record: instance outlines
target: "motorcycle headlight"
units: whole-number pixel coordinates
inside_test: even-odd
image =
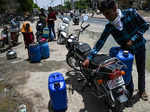
[[[70,43],[74,40],[71,39],[66,40]]]
[[[42,23],[39,23],[38,26],[42,26]]]
[[[70,38],[73,39],[76,37],[72,35],[71,34]]]

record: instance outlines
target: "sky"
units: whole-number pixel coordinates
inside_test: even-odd
[[[50,6],[53,6],[51,7],[58,5],[65,2],[63,1],[65,0],[38,0],[34,0],[35,4],[36,2],[37,1],[38,6],[41,8],[43,8],[47,9],[49,5]],[[52,1],[54,2],[51,2]]]

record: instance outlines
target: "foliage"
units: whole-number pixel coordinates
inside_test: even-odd
[[[5,9],[3,7],[4,4],[6,4],[6,1],[4,0],[0,0],[0,13],[2,10],[2,13]]]
[[[88,8],[90,4],[89,5],[89,0],[79,0],[78,2],[77,0],[74,4],[75,8],[78,9],[87,9]]]
[[[20,10],[25,11],[32,11],[32,10],[34,6],[33,0],[18,0],[18,1],[20,4]]]
[[[38,7],[38,5],[34,3],[33,6],[33,8],[37,8],[40,9],[40,7]]]
[[[71,2],[68,1],[64,3],[64,8],[70,10],[71,8]]]
[[[75,1],[74,4],[75,9],[87,9],[90,5],[90,0],[78,0],[80,1]],[[67,1],[68,2],[65,2],[63,9],[71,10],[72,6],[71,2]]]

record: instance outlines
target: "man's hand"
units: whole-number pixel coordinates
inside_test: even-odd
[[[130,40],[127,42],[127,46],[132,46],[133,43],[132,40]]]
[[[88,67],[89,65],[89,61],[90,63],[89,59],[87,59],[82,63],[84,67]]]

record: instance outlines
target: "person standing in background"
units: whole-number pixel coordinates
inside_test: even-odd
[[[50,8],[49,6],[48,11],[49,11],[48,18],[47,23],[48,21],[48,26],[50,34],[51,37],[51,33],[52,31],[54,35],[54,39],[52,40],[56,40],[55,27],[55,22],[57,18],[56,17],[56,13],[51,6]]]
[[[27,60],[31,59],[30,58],[29,49],[29,45],[33,43],[34,41],[34,35],[31,27],[29,23],[25,22],[24,22],[22,27],[21,30],[21,31],[23,35],[25,47],[25,49],[29,50],[28,51],[28,59]]]

